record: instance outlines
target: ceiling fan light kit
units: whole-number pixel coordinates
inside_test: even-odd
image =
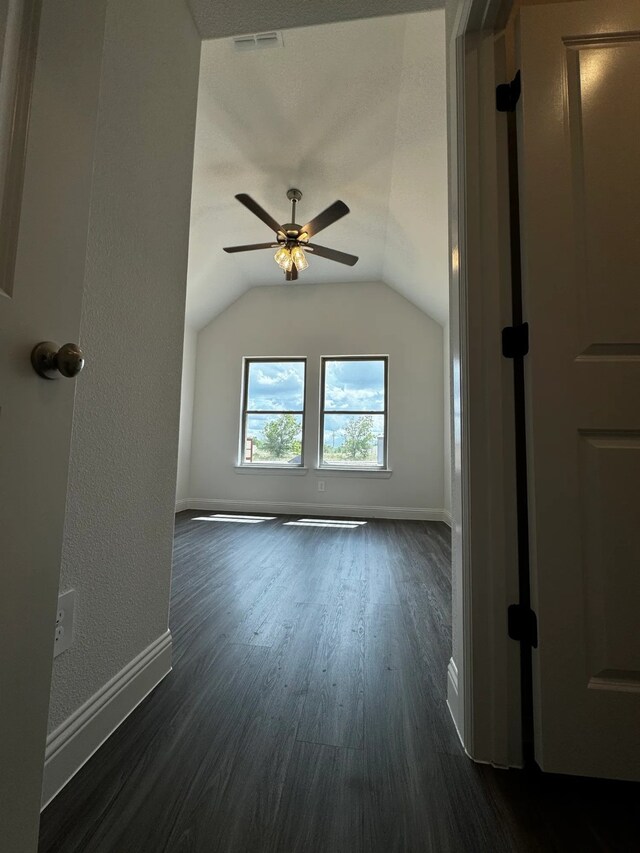
[[[304,252],[300,245],[295,245],[291,251],[291,256],[295,265],[299,272],[307,269],[309,265]]]
[[[293,262],[292,254],[286,246],[282,246],[275,252],[274,258],[277,263],[285,272],[289,272],[292,268]]]
[[[358,261],[358,257],[309,242],[310,238],[350,212],[346,204],[338,200],[309,222],[301,227],[295,222],[296,214],[296,206],[303,196],[299,189],[291,188],[286,194],[291,203],[291,222],[281,225],[247,194],[239,194],[234,197],[266,224],[275,234],[276,242],[228,247],[223,248],[226,253],[234,253],[269,248],[276,248],[274,259],[278,265],[285,273],[285,281],[296,281],[299,272],[308,268],[309,264],[305,251],[309,252],[333,261],[352,266]]]

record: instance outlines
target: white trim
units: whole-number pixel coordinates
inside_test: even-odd
[[[464,748],[464,742],[461,733],[460,697],[458,687],[458,670],[455,661],[451,658],[448,665],[447,674],[447,705],[459,738]]]
[[[248,512],[290,515],[337,515],[343,517],[387,518],[394,519],[435,521],[445,521],[445,511],[441,508],[425,508],[373,506],[309,503],[291,503],[287,502],[207,499],[194,499],[189,502],[189,508],[195,510],[226,510],[236,512]]]
[[[319,477],[326,475],[330,476],[342,476],[344,477],[389,479],[392,475],[393,471],[391,469],[379,468],[352,468],[332,466],[316,467],[313,472]]]
[[[442,512],[443,516],[442,521],[448,525],[450,529],[453,527],[453,520],[451,512],[447,509],[443,509]]]
[[[47,737],[42,797],[43,810],[58,793],[130,714],[171,670],[171,657],[172,643],[171,632],[167,630],[132,660],[115,676]]]
[[[265,474],[290,476],[293,475],[306,475],[308,472],[308,468],[303,466],[288,466],[251,463],[247,464],[238,464],[233,467],[237,474],[257,474],[261,475]]]
[[[181,499],[176,501],[175,508],[175,512],[178,513],[185,510],[189,508],[189,499]]]
[[[504,627],[506,603],[514,598],[515,528],[513,489],[513,427],[511,377],[496,345],[502,327],[510,322],[510,255],[506,161],[506,131],[504,118],[495,112],[495,85],[506,78],[504,39],[497,33],[510,9],[499,0],[446,0],[448,76],[449,195],[451,265],[450,272],[450,349],[451,381],[458,398],[452,401],[452,463],[455,474],[452,489],[453,649],[458,687],[448,675],[450,709],[467,752],[473,759],[500,766],[519,765],[518,658]]]
[[[466,255],[465,246],[466,185],[465,160],[465,83],[464,40],[476,0],[447,0],[445,14],[447,29],[447,72],[449,180],[449,242],[450,326],[451,448],[452,478],[451,502],[452,528],[452,617],[453,651],[457,656],[459,668],[455,669],[455,691],[451,692],[451,706],[455,707],[456,729],[466,749],[471,739],[466,727],[467,705],[472,706],[472,695],[466,684],[468,672],[469,648],[471,631],[468,598],[470,577],[470,555],[467,531],[469,476],[467,444],[469,414],[466,396],[468,388],[467,296],[465,284]]]

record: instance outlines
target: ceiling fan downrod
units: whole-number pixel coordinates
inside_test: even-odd
[[[291,216],[291,224],[294,225],[296,224],[296,209],[297,203],[302,199],[302,192],[298,189],[292,188],[287,191],[287,197],[291,202],[292,207]]]

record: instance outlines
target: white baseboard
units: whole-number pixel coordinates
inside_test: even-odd
[[[176,500],[175,509],[176,513],[186,510],[190,508],[190,501],[187,499]]]
[[[464,741],[462,735],[462,722],[459,691],[458,686],[458,671],[457,666],[453,658],[451,658],[448,665],[447,676],[447,705],[455,726],[458,736],[463,747],[465,747]]]
[[[443,515],[442,520],[445,523],[451,528],[453,527],[453,520],[451,512],[446,509],[443,509],[442,512]]]
[[[350,505],[318,503],[291,503],[287,502],[208,499],[190,499],[187,508],[195,510],[209,510],[304,515],[332,515],[342,517],[386,518],[395,519],[437,521],[446,521],[444,509]]]
[[[129,715],[171,670],[171,658],[172,642],[170,631],[168,630],[131,661],[113,678],[48,736],[46,745],[42,800],[42,809],[46,807],[57,794]]]

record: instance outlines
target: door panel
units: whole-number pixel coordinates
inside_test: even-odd
[[[638,177],[638,141],[633,131],[637,116],[629,123],[630,113],[637,112],[638,97],[631,93],[629,99],[620,96],[629,86],[629,80],[640,80],[640,41],[635,33],[600,42],[599,34],[594,40],[582,39],[567,43],[568,113],[575,173],[574,186],[577,221],[578,259],[582,261],[583,288],[580,292],[583,340],[587,346],[595,343],[611,345],[637,341],[638,335],[638,300],[637,279],[629,277],[630,245],[637,241],[640,230],[640,209],[636,193],[640,188],[637,183],[633,192],[629,182]]]
[[[640,91],[634,82],[640,79],[640,5],[634,0],[594,1],[524,7],[520,12],[519,57],[523,88],[519,111],[519,152],[525,318],[530,322],[531,348],[527,361],[527,400],[530,501],[532,592],[539,623],[539,648],[533,652],[537,760],[544,770],[640,780],[640,633],[637,614],[640,595],[640,294],[637,275],[640,268]]]
[[[640,690],[640,669],[636,643],[632,641],[638,630],[638,603],[640,599],[640,538],[637,533],[639,507],[620,490],[620,484],[627,480],[640,484],[640,435],[631,433],[595,433],[581,434],[580,473],[581,477],[582,517],[581,539],[584,545],[584,580],[586,596],[587,654],[588,688]]]
[[[36,850],[64,516],[75,381],[61,378],[50,382],[37,376],[30,364],[30,351],[39,341],[77,342],[79,338],[102,48],[105,3],[101,0],[88,4],[70,0],[43,0],[36,57],[14,280],[3,283],[0,297],[0,555],[2,650],[0,656],[0,801],[3,850],[25,853]]]

